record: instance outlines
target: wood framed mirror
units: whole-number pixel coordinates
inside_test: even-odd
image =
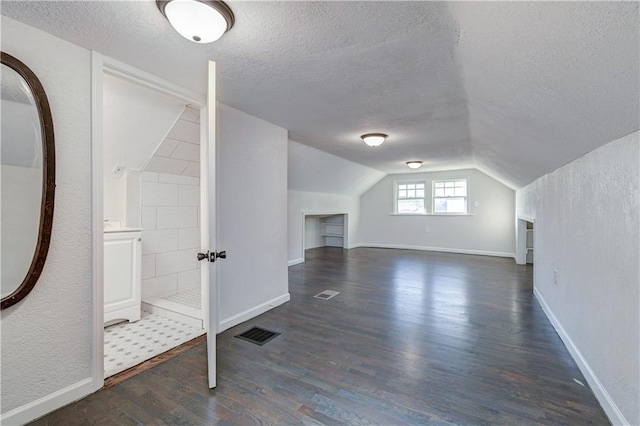
[[[53,220],[55,185],[55,148],[53,122],[49,103],[44,89],[38,78],[24,63],[5,52],[1,52],[1,125],[0,163],[1,167],[0,188],[1,199],[0,210],[0,241],[1,309],[9,308],[26,297],[35,286],[43,270],[50,244]]]

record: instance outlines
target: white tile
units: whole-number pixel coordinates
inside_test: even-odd
[[[155,277],[155,255],[143,255],[142,258],[142,279],[146,279]]]
[[[203,328],[202,314],[200,310],[191,309],[185,310],[178,304],[174,303],[167,303],[165,299],[159,298],[154,298],[143,301],[142,305],[143,309],[156,315],[171,319],[192,327],[199,329]]]
[[[179,188],[179,206],[200,206],[200,186],[182,185]]]
[[[156,229],[156,207],[152,206],[146,206],[141,208],[141,222],[143,230],[152,230]]]
[[[199,119],[200,112],[198,109],[191,107],[186,107],[180,118],[180,119],[193,122],[198,122],[198,117]]]
[[[166,173],[180,175],[185,170],[188,165],[188,161],[158,156],[153,156],[145,168],[145,171],[151,171],[161,173]]]
[[[142,280],[141,288],[142,300],[155,297],[163,297],[177,293],[177,274],[169,274],[171,275],[158,276],[154,278],[146,279]]]
[[[142,254],[147,254],[162,253],[178,250],[178,229],[166,229],[164,230],[142,230]]]
[[[159,182],[164,183],[168,183],[184,185],[200,185],[200,180],[196,177],[184,176],[164,174],[159,174]]]
[[[175,149],[171,155],[171,158],[181,159],[184,160],[198,162],[200,157],[200,146],[195,144],[184,142],[180,142]]]
[[[178,185],[159,183],[144,182],[142,185],[142,206],[176,206],[179,204]]]
[[[182,174],[185,176],[199,177],[200,175],[200,163],[198,162],[190,162],[183,172]]]
[[[179,119],[171,130],[167,136],[168,137],[195,144],[199,144],[200,140],[200,125],[196,123],[185,120]]]
[[[145,182],[158,182],[158,173],[154,172],[150,172],[144,171],[142,173],[142,181]]]
[[[139,321],[132,323],[123,323],[107,327],[104,331],[104,366],[105,378],[125,370],[157,355],[203,334],[202,321],[190,316],[175,314],[175,318],[166,317],[158,313],[153,313],[146,310],[149,305],[143,303],[142,317]]]
[[[176,148],[181,142],[175,139],[167,138],[160,144],[154,155],[166,157],[171,157],[173,152]]]
[[[199,268],[191,270],[178,273],[178,292],[180,293],[188,290],[199,289],[201,282],[201,278],[200,269]]]
[[[194,228],[178,229],[179,234],[178,241],[179,241],[178,246],[179,249],[187,249],[191,248],[198,249],[200,248],[200,236],[201,234],[199,227]]]
[[[157,229],[182,228],[192,228],[198,226],[198,207],[157,207]]]
[[[196,256],[197,250],[190,249],[192,250],[186,250],[156,254],[156,275],[159,276],[166,275],[197,268],[197,260]]]

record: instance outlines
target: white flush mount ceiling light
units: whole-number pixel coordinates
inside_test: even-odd
[[[381,133],[368,133],[370,134],[365,134],[361,136],[362,140],[369,146],[374,147],[381,145],[384,142],[388,135]]]
[[[416,169],[420,168],[423,162],[421,161],[410,161],[406,162],[407,166],[412,169]]]
[[[177,32],[188,40],[198,43],[210,43],[217,40],[234,25],[234,16],[231,10],[224,2],[215,0],[156,0],[157,7],[170,23]]]

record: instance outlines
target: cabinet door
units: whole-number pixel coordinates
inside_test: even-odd
[[[105,235],[104,248],[104,292],[105,314],[120,309],[135,305],[140,303],[140,285],[141,273],[140,269],[141,259],[140,241],[139,234],[133,233],[134,235],[121,236],[112,234]]]

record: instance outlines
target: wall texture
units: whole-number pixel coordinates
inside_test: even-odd
[[[215,250],[227,252],[227,259],[217,262],[219,296],[221,301],[219,312],[221,329],[226,329],[289,300],[287,260],[287,134],[286,130],[219,103],[218,120],[216,187],[218,232]]]
[[[288,145],[288,190],[353,195],[360,195],[370,188],[386,175],[379,171],[299,143],[289,140]],[[332,173],[327,173],[328,169]]]
[[[68,387],[79,386],[91,378],[91,326],[92,322],[91,303],[91,122],[90,52],[35,29],[1,16],[1,49],[23,61],[38,77],[46,90],[52,111],[56,146],[56,192],[52,240],[44,270],[35,288],[22,302],[1,312],[2,329],[1,342],[1,397],[3,414]]]
[[[425,249],[506,256],[512,256],[515,250],[514,211],[515,194],[513,190],[475,169],[451,171],[389,175],[360,197],[360,243],[365,246],[372,246]],[[468,178],[468,202],[470,215],[460,216],[420,215],[393,215],[393,187],[395,181],[412,180],[426,180],[427,202],[430,198],[432,180]]]
[[[349,246],[354,246],[359,240],[358,232],[359,226],[359,197],[351,195],[330,194],[311,192],[288,191],[288,257],[290,265],[302,262],[303,258],[303,238],[305,227],[303,220],[303,212],[310,213],[346,213],[349,215],[348,220],[348,242]]]
[[[563,339],[568,346],[613,423],[640,424],[640,273],[639,268],[640,248],[639,165],[640,161],[639,132],[635,132],[598,149],[516,191],[517,214],[535,218],[534,285],[536,293]],[[557,285],[553,280],[557,270]]]

